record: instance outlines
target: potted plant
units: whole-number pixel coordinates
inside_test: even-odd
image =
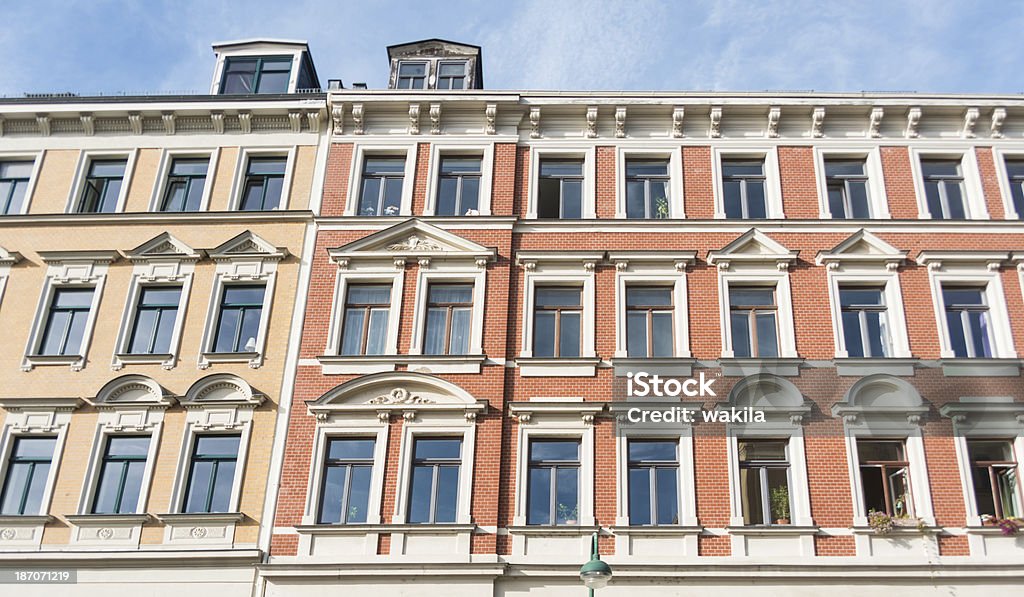
[[[790,524],[790,499],[788,486],[783,485],[771,489],[770,494],[770,499],[771,515],[776,524],[785,525]]]
[[[1024,526],[1024,521],[1016,517],[1006,517],[1008,518],[999,519],[997,523],[1003,536],[1016,536],[1020,531],[1022,526]]]
[[[565,525],[574,525],[578,524],[578,506],[574,505],[570,508],[567,504],[561,503],[557,503],[557,512],[559,520],[563,520]]]
[[[886,535],[892,532],[894,525],[893,517],[884,512],[872,510],[868,514],[868,525],[873,530],[876,535]]]
[[[657,219],[667,219],[669,216],[669,207],[668,198],[664,197],[660,197],[655,200],[655,215]]]

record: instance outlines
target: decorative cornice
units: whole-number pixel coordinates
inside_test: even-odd
[[[538,106],[534,106],[530,108],[529,115],[529,119],[531,127],[530,138],[533,139],[537,139],[541,137],[541,108]]]
[[[721,137],[721,125],[723,110],[721,106],[711,106],[709,114],[710,121],[709,138],[717,138]]]
[[[615,138],[626,138],[626,128],[627,108],[624,106],[618,106],[615,111]]]
[[[812,116],[812,121],[811,136],[815,138],[820,138],[824,136],[824,123],[826,112],[825,106],[818,106],[813,109]]]
[[[1007,114],[1006,108],[998,107],[993,110],[990,128],[990,136],[993,138],[1003,138],[1002,130]]]
[[[442,105],[439,103],[431,103],[429,108],[430,132],[433,135],[437,135],[441,134],[441,125]]]
[[[962,133],[962,137],[971,139],[976,137],[975,130],[974,130],[980,115],[980,110],[976,107],[970,107],[965,112],[963,129]]]
[[[598,106],[588,106],[586,113],[586,131],[585,136],[592,139],[598,137]]]
[[[907,124],[905,133],[905,137],[911,139],[919,137],[919,126],[922,113],[922,109],[919,107],[910,107],[907,112]]]
[[[766,136],[769,138],[779,138],[779,125],[781,114],[781,108],[777,106],[773,106],[769,108],[767,125],[766,130]]]
[[[673,108],[672,121],[672,134],[673,138],[680,138],[684,137],[684,126],[685,108],[682,106],[677,106]]]
[[[880,127],[884,116],[884,108],[876,106],[872,108],[869,118],[868,137],[873,138],[877,138],[881,137]]]

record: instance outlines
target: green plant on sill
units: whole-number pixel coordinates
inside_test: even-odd
[[[658,219],[667,219],[669,216],[669,205],[667,197],[660,197],[655,200],[655,217]]]
[[[887,535],[892,532],[895,527],[908,527],[912,525],[906,523],[914,522],[918,532],[925,533],[929,530],[924,520],[920,518],[913,518],[907,515],[890,516],[886,513],[872,510],[868,514],[868,526],[873,530],[876,535]]]
[[[348,512],[347,520],[352,521],[357,520],[360,510],[358,506],[350,506]]]
[[[563,503],[557,503],[557,512],[559,520],[565,521],[568,524],[575,524],[578,519],[578,504],[571,507]]]
[[[783,485],[771,488],[770,495],[771,517],[779,524],[788,524],[790,519],[790,498],[788,486]],[[787,522],[779,522],[783,520]]]

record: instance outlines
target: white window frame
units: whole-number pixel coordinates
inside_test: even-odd
[[[159,443],[159,434],[163,423],[158,423],[155,428],[149,427],[139,430],[116,430],[103,424],[97,428],[89,455],[86,481],[83,487],[78,510],[79,514],[90,514],[99,484],[104,455],[110,438],[122,436],[130,436],[149,435],[149,445],[139,495],[134,514],[145,514],[148,496]]]
[[[374,437],[374,459],[371,476],[366,524],[381,524],[381,510],[390,425],[375,416],[369,417],[357,417],[333,417],[328,421],[317,425],[308,484],[310,491],[307,497],[302,521],[304,525],[318,525],[319,510],[324,479],[323,470],[329,441],[333,439]],[[371,553],[376,554],[377,546],[375,534]]]
[[[921,160],[936,159],[959,160],[963,183],[964,205],[967,220],[985,220],[989,219],[976,153],[973,146],[967,145],[926,144],[911,146],[909,150],[912,174],[919,212],[918,218],[923,220],[934,219],[928,208],[921,164]]]
[[[581,528],[595,525],[594,508],[594,427],[583,422],[582,417],[572,419],[543,417],[534,414],[529,425],[519,424],[517,434],[517,471],[515,485],[515,512],[513,518],[513,526],[527,526],[527,509],[528,485],[529,451],[530,442],[534,440],[555,439],[580,440],[579,494],[578,499],[578,524]],[[538,528],[554,527],[556,525],[529,525]],[[523,539],[516,536],[513,541]],[[521,551],[513,549],[513,554]]]
[[[825,160],[864,160],[870,219],[891,219],[885,185],[879,146],[843,146],[839,147],[814,147],[814,163],[820,215],[820,219],[834,219],[830,209],[825,168]]]
[[[730,526],[746,527],[743,514],[738,446],[739,440],[774,440],[786,442],[786,453],[788,464],[787,480],[789,487],[791,524],[796,527],[805,527],[813,525],[810,504],[810,497],[803,429],[801,425],[778,421],[774,421],[767,425],[756,424],[750,425],[728,425],[728,455],[730,502]],[[765,525],[750,525],[750,528],[766,528]]]
[[[481,168],[478,205],[479,216],[491,216],[491,208],[494,154],[494,144],[468,140],[463,143],[448,142],[440,144],[431,143],[426,194],[426,199],[423,212],[423,216],[435,216],[438,196],[441,159],[447,157],[481,157]],[[446,216],[447,217],[468,217],[464,215]],[[405,190],[403,181],[403,196]]]
[[[8,470],[8,466],[16,438],[56,438],[54,449],[44,491],[40,503],[40,511],[35,513],[26,513],[25,516],[46,516],[49,512],[56,480],[62,464],[62,456],[67,438],[68,428],[71,422],[73,408],[65,408],[41,403],[37,405],[27,404],[16,408],[9,403],[3,405],[8,410],[0,435],[0,488],[4,487]]]
[[[627,219],[626,200],[626,165],[629,160],[637,159],[641,160],[646,159],[668,160],[669,188],[669,214],[668,219],[685,219],[685,205],[684,192],[682,150],[681,146],[620,146],[616,146],[616,219]]]
[[[891,424],[875,429],[870,426],[870,416],[865,416],[867,427],[845,425],[844,441],[846,445],[853,501],[854,527],[867,527],[868,523],[866,507],[864,503],[863,484],[861,479],[857,440],[884,440],[903,441],[908,464],[912,509],[911,515],[922,520],[926,526],[933,527],[936,523],[932,503],[922,432],[919,426],[912,424]]]
[[[31,328],[32,331],[25,349],[21,367],[22,371],[31,371],[33,367],[48,364],[70,365],[72,371],[80,371],[85,365],[94,329],[111,258],[107,259],[94,259],[87,256],[77,257],[70,252],[67,259],[58,258],[49,261],[47,273]],[[39,354],[47,320],[56,290],[65,288],[93,288],[93,295],[89,314],[83,334],[78,354],[56,356]]]
[[[628,442],[636,440],[669,441],[677,443],[678,474],[677,501],[679,519],[678,526],[697,526],[695,479],[695,460],[692,428],[688,423],[674,431],[667,429],[646,429],[625,425],[619,426],[616,438],[616,468],[619,481],[616,485],[617,503],[615,525],[626,527],[631,525],[629,518],[629,471]],[[670,528],[677,525],[660,525],[649,527],[632,527],[632,530],[650,528]],[[687,554],[695,552],[688,549]]]
[[[674,353],[671,358],[690,358],[687,292],[686,274],[669,267],[660,272],[655,271],[629,272],[616,271],[615,319],[616,323],[616,347],[614,358],[643,358],[641,357],[629,357],[628,350],[626,293],[629,287],[660,287],[672,289],[673,303],[673,347]],[[667,357],[646,357],[654,359]]]
[[[172,273],[163,275],[150,263],[140,263],[135,266],[117,338],[116,348],[111,367],[115,370],[119,370],[127,363],[160,363],[165,370],[174,368],[179,354],[182,332],[194,274],[195,262],[182,261],[177,263]],[[169,347],[170,359],[161,354],[128,354],[129,345],[138,315],[138,301],[144,288],[170,287],[178,285],[181,289],[178,308]]]
[[[139,152],[138,148],[133,149],[85,150],[80,152],[75,176],[71,185],[71,190],[64,213],[88,216],[104,215],[95,213],[79,213],[78,209],[85,186],[85,181],[92,163],[97,160],[118,159],[126,159],[126,164],[116,207],[114,213],[124,213],[129,190],[133,182],[133,175]]]
[[[1013,424],[1008,425],[1007,433],[1002,433],[983,430],[964,430],[962,425],[956,425],[957,431],[953,437],[960,473],[960,478],[963,490],[966,512],[966,522],[968,526],[982,526],[983,522],[978,511],[972,468],[973,468],[968,447],[968,440],[991,441],[1005,441],[1009,444],[1014,458],[1017,464],[1016,468],[1018,481],[1017,493],[1019,498],[1024,497],[1024,489],[1020,485],[1019,479],[1024,471],[1022,464],[1022,456],[1024,456],[1024,437],[1019,432],[1009,431]]]
[[[10,276],[10,271],[13,265],[21,260],[21,256],[18,252],[9,251],[3,247],[0,247],[0,305],[2,303],[7,283]]]
[[[261,45],[254,48],[232,49],[221,48],[217,52],[217,61],[210,90],[211,95],[220,95],[220,87],[223,83],[224,70],[228,58],[255,58],[277,56],[292,56],[292,61],[288,84],[287,93],[295,93],[302,60],[305,49],[298,49],[273,45]]]
[[[862,268],[843,266],[841,271],[828,267],[827,272],[830,306],[834,334],[835,358],[848,358],[849,354],[846,346],[841,313],[840,286],[855,287],[882,287],[884,300],[886,305],[886,317],[891,353],[888,358],[910,358],[911,355],[898,271],[869,266]]]
[[[455,524],[472,524],[471,509],[474,465],[476,420],[467,421],[463,413],[457,411],[449,415],[438,413],[431,417],[425,414],[403,424],[399,450],[398,472],[394,511],[392,519],[392,524],[407,524],[409,499],[410,499],[415,440],[420,438],[461,436],[462,440],[458,487],[458,495]],[[450,523],[432,523],[436,524],[452,524]]]
[[[364,166],[367,157],[404,155],[405,165],[403,179],[402,196],[398,216],[360,216],[376,218],[399,217],[407,217],[412,216],[412,202],[417,162],[418,150],[416,142],[399,143],[393,142],[357,142],[353,149],[353,156],[348,185],[348,195],[344,212],[344,216],[359,216],[358,209],[360,199]]]
[[[240,211],[245,180],[250,158],[275,157],[283,157],[287,160],[282,185],[282,193],[278,207],[272,211],[283,211],[288,210],[297,151],[297,146],[270,147],[243,147],[239,148],[235,169],[235,175],[232,186],[228,210],[235,212]],[[207,195],[204,200],[208,199]]]
[[[947,359],[955,358],[946,321],[946,312],[942,292],[942,285],[964,285],[983,286],[991,320],[993,358],[1016,359],[1017,355],[1014,345],[1001,274],[998,268],[988,270],[982,266],[971,266],[959,267],[953,264],[940,269],[934,269],[929,265],[929,280],[940,343],[940,358]]]
[[[334,300],[324,356],[339,356],[340,344],[343,329],[348,286],[355,284],[392,284],[391,291],[386,342],[384,355],[398,355],[398,336],[405,275],[404,267],[399,271],[394,268],[372,267],[364,267],[356,270],[338,269],[335,283]],[[362,373],[368,373],[384,371],[394,371],[395,363],[368,364],[373,369],[369,370],[358,369]],[[348,355],[353,359],[359,359],[369,355]]]
[[[725,147],[717,146],[712,146],[712,173],[714,188],[714,219],[727,219],[725,210],[722,161],[733,159],[761,159],[764,163],[765,185],[766,220],[783,219],[784,215],[779,167],[778,150],[777,146],[767,146],[760,144],[731,144]],[[759,220],[748,220],[755,222]]]
[[[1024,214],[1018,213],[1014,205],[1011,191],[1009,178],[1006,166],[1006,160],[1024,160],[1024,148],[1016,149],[1010,149],[999,147],[993,147],[992,154],[998,183],[1004,209],[1004,219],[1024,219]]]
[[[162,149],[161,156],[150,204],[149,211],[155,213],[178,213],[176,212],[164,212],[160,210],[166,191],[168,180],[174,159],[201,159],[205,158],[209,160],[202,198],[198,212],[205,212],[209,210],[209,205],[220,155],[220,147],[211,149]]]
[[[555,142],[549,142],[541,146],[534,144],[529,145],[528,191],[526,219],[538,219],[538,211],[540,164],[542,160],[563,158],[583,161],[582,167],[583,175],[581,215],[583,219],[596,219],[596,145],[589,145],[569,144],[565,145]]]
[[[741,286],[773,288],[775,293],[779,353],[777,358],[797,358],[791,292],[788,271],[771,271],[767,268],[747,269],[739,264],[733,264],[734,269],[739,265],[740,271],[719,271],[720,321],[723,343],[722,358],[735,358],[731,328],[730,305],[730,287]],[[756,359],[776,357],[748,357]]]
[[[534,306],[536,287],[576,287],[582,289],[581,300],[582,312],[581,347],[580,358],[591,358],[596,356],[595,337],[595,277],[593,271],[580,273],[565,271],[540,271],[541,266],[537,265],[537,270],[525,272],[524,276],[523,333],[520,358],[533,358]],[[558,357],[571,359],[576,357]]]
[[[482,341],[483,332],[484,310],[486,299],[486,268],[471,268],[454,266],[450,269],[435,271],[420,267],[417,275],[414,311],[410,355],[423,355],[425,336],[426,316],[430,284],[464,283],[473,285],[473,301],[470,339],[467,356],[483,354]],[[437,267],[444,267],[441,263],[437,263]]]
[[[25,192],[25,197],[19,212],[12,214],[0,214],[0,218],[4,215],[24,215],[28,213],[31,201],[39,176],[42,165],[45,158],[46,150],[40,150],[36,151],[0,151],[0,162],[16,162],[33,161],[33,167]]]

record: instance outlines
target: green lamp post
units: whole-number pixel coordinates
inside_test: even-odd
[[[594,596],[594,589],[599,589],[605,587],[612,577],[612,571],[611,567],[600,559],[598,544],[598,532],[593,534],[591,559],[581,567],[579,575],[585,586],[588,587],[590,597]]]

